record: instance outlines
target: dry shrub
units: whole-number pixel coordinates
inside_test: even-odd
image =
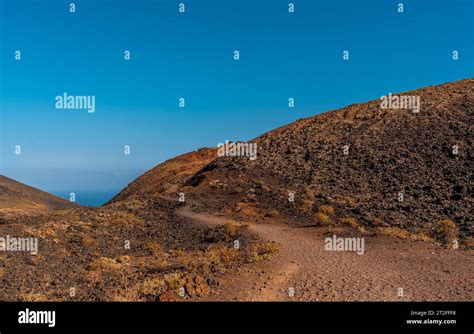
[[[150,251],[152,255],[159,255],[163,254],[163,251],[161,245],[155,241],[151,241],[147,246],[148,250]]]
[[[103,299],[117,302],[138,301],[143,301],[140,295],[141,283],[131,282],[127,275],[122,275],[121,280],[121,286],[115,289],[109,290],[106,291],[106,297]]]
[[[201,276],[197,276],[193,278],[192,276],[187,276],[185,280],[185,290],[190,297],[199,296],[203,296],[209,294],[211,290],[206,280]]]
[[[303,196],[304,194],[304,198],[311,200],[314,202],[315,196],[314,192],[310,187],[306,186],[304,189]]]
[[[265,213],[265,217],[277,217],[279,214],[278,210],[274,209],[271,210]]]
[[[108,292],[106,297],[105,300],[110,301],[108,300],[115,302],[133,302],[144,301],[140,294],[139,288],[136,286],[132,286],[130,287],[125,287],[122,289],[117,290]]]
[[[131,228],[137,225],[137,224],[141,224],[145,221],[144,220],[131,213],[130,213],[123,211],[114,211],[110,218],[107,218],[113,223],[119,226],[126,228]]]
[[[231,220],[227,220],[226,224],[206,229],[203,235],[204,240],[207,242],[211,242],[213,243],[221,241],[227,241],[225,242],[233,241],[241,235],[245,231],[249,228],[247,224],[240,224]]]
[[[144,202],[138,199],[133,198],[129,198],[127,202],[125,204],[126,208],[133,210],[141,209],[143,207],[144,203]]]
[[[400,228],[394,227],[379,227],[375,230],[377,234],[384,235],[401,238],[402,239],[408,239],[416,241],[432,242],[435,240],[424,233],[423,232],[411,233],[408,231]]]
[[[167,259],[168,255],[162,248],[160,244],[155,241],[151,241],[147,246],[147,247],[151,254],[151,258],[149,257],[144,257],[140,258],[137,262],[139,267],[152,269],[153,270],[161,270],[165,269],[168,265]],[[176,257],[180,256],[181,252],[185,252],[180,250],[174,251],[170,251],[170,255],[174,255]]]
[[[169,253],[174,259],[177,262],[181,265],[187,268],[191,266],[193,259],[192,254],[189,253],[182,249],[177,249],[179,250],[171,250]]]
[[[183,287],[185,283],[185,279],[183,274],[180,272],[173,272],[175,273],[165,275],[164,280],[169,290],[177,291],[182,287]]]
[[[20,291],[19,299],[20,297],[20,301],[31,302],[46,301],[51,299],[49,298],[43,294],[39,293],[31,292],[25,293],[21,293]]]
[[[335,211],[333,207],[328,205],[322,205],[319,207],[319,211],[324,214],[330,216],[331,216],[335,214]]]
[[[278,253],[281,249],[281,245],[275,242],[261,242],[253,244],[252,244],[250,249],[254,259],[257,261],[268,260],[272,257],[273,254]]]
[[[435,241],[433,238],[422,232],[417,232],[419,233],[411,233],[409,237],[411,240],[427,242],[433,242]]]
[[[147,279],[142,282],[140,288],[140,294],[147,296],[157,296],[161,294],[166,291],[166,285],[167,287],[165,280],[161,277],[155,277],[153,278]]]
[[[345,207],[352,208],[352,209],[357,207],[357,199],[347,196],[335,195],[334,198],[336,202],[337,203],[342,206]]]
[[[136,263],[139,268],[146,269],[154,271],[159,271],[167,269],[169,264],[166,258],[162,256],[156,256],[152,257],[142,257],[137,259]]]
[[[205,253],[205,257],[206,261],[211,269],[217,269],[242,259],[242,253],[237,249],[225,246],[210,245]]]
[[[302,200],[300,208],[300,211],[304,213],[308,213],[312,210],[313,204],[314,206],[315,195],[312,189],[306,186],[303,191],[302,196]]]
[[[103,275],[115,275],[119,274],[121,269],[127,263],[119,262],[115,259],[106,257],[101,257],[91,262],[87,271],[85,271],[85,275],[86,279],[92,282],[96,282],[101,281]],[[120,261],[126,260],[127,256],[125,258],[121,257]]]
[[[303,199],[300,208],[301,212],[306,213],[310,212],[313,206],[314,202],[311,200],[307,199]]]
[[[323,213],[319,212],[314,215],[314,219],[316,220],[317,224],[326,226],[330,224],[331,222],[331,218],[327,215]]]
[[[411,234],[407,231],[403,229],[395,227],[380,227],[376,229],[377,234],[384,235],[401,238],[404,239],[408,239],[410,235]]]
[[[226,237],[232,239],[236,237],[240,232],[243,226],[231,220],[227,220],[224,226],[224,233]]]
[[[17,291],[18,295],[18,301],[31,302],[48,301],[52,301],[51,291],[43,292],[45,291],[38,291],[34,288],[32,289],[26,286],[24,283],[26,283],[24,280],[23,283],[19,288],[19,291]],[[39,289],[44,288],[42,285]]]
[[[453,221],[449,220],[442,220],[435,224],[434,228],[434,232],[437,239],[445,243],[451,243],[455,240],[456,240],[458,234],[458,230],[457,227]]]
[[[342,224],[347,225],[353,228],[358,228],[359,226],[359,224],[356,218],[352,217],[347,217],[345,218],[341,218],[340,221]]]
[[[106,257],[100,257],[92,262],[90,265],[91,269],[100,271],[105,270],[116,270],[120,269],[121,265],[120,263],[119,263],[114,259]]]
[[[107,291],[107,296],[105,300],[124,302],[149,301],[156,301],[160,295],[166,291],[167,287],[164,278],[158,276],[144,279],[143,281],[136,282],[135,280],[131,280],[127,275],[123,275],[120,283],[120,287],[112,290]]]
[[[245,202],[238,202],[235,207],[235,211],[240,214],[247,217],[254,218],[260,218],[260,215],[255,207],[252,206],[251,203]]]
[[[35,227],[27,226],[25,226],[21,229],[27,233],[24,233],[42,239],[52,239],[52,238],[57,236],[56,233],[52,227],[43,226]]]

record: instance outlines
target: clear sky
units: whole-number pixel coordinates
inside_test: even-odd
[[[59,194],[75,191],[117,191],[140,173],[171,157],[205,146],[214,146],[226,140],[247,140],[297,119],[344,106],[377,98],[390,92],[398,92],[474,76],[474,0],[428,0],[393,1],[387,0],[295,0],[295,13],[288,13],[288,0],[78,0],[74,1],[0,0],[0,150],[0,172],[23,182]],[[96,113],[79,110],[59,110],[55,108],[55,97],[66,92],[71,95],[95,95]],[[186,4],[186,13],[178,13],[178,2]],[[185,109],[177,107],[180,96],[186,99]],[[124,155],[123,145],[131,145],[131,155]],[[77,12],[69,13],[69,2],[75,2]],[[124,60],[124,50],[131,50],[131,61]],[[233,50],[240,50],[240,61],[233,60]],[[452,60],[452,50],[459,50],[459,61]],[[288,97],[295,98],[295,108],[288,108]],[[349,61],[342,60],[343,50],[349,50]],[[404,2],[404,13],[397,12],[399,2]],[[21,50],[21,60],[15,60],[15,50]],[[15,155],[15,145],[21,145],[21,155]]]

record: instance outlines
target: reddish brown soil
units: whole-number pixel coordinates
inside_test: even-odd
[[[258,224],[250,222],[250,229],[264,239],[279,242],[282,246],[282,250],[272,261],[244,268],[226,276],[221,282],[221,289],[205,299],[211,300],[267,301],[282,300],[325,301],[397,301],[421,301],[472,300],[474,285],[474,250],[449,250],[440,246],[420,242],[382,236],[365,236],[366,251],[364,255],[358,255],[353,252],[333,252],[324,250],[324,239],[332,234],[325,228],[301,228],[289,227],[282,224]],[[179,215],[210,225],[223,224],[226,219],[201,213],[195,213],[187,209],[180,209]],[[338,236],[362,236],[357,231],[346,230]],[[290,297],[289,292],[292,287],[295,295]],[[403,296],[399,295],[399,288],[403,288]]]

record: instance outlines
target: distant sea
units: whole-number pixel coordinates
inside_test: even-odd
[[[101,206],[111,200],[115,195],[119,193],[121,189],[116,189],[112,190],[79,190],[75,192],[76,202],[82,205],[89,206],[97,207]],[[57,192],[52,192],[53,194],[69,201],[70,199],[70,192],[59,191]]]

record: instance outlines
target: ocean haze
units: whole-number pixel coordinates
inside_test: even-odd
[[[80,190],[75,192],[76,199],[76,203],[87,206],[99,207],[105,204],[113,198],[121,189],[117,189],[105,190]],[[69,200],[70,193],[63,191],[53,191],[52,194],[60,197]]]
[[[57,169],[45,170],[41,169],[35,170],[2,170],[1,174],[23,183],[50,193],[65,199],[69,201],[71,192],[75,194],[77,203],[89,206],[100,206],[106,203],[130,182],[143,173],[143,170],[102,171],[92,171],[76,170],[72,169]]]

